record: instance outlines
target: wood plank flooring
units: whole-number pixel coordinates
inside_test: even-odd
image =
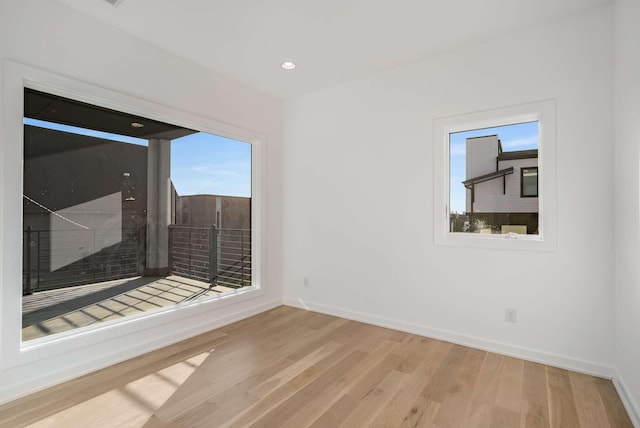
[[[29,396],[0,407],[0,427],[211,427],[504,427],[581,427],[610,428],[633,427],[610,381],[427,338],[283,306],[270,311]]]

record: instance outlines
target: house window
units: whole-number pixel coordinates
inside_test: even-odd
[[[192,301],[209,298],[252,285],[251,268],[251,144],[177,125],[119,111],[32,89],[24,88],[23,245],[23,341]],[[219,225],[219,210],[226,222],[224,228]]]
[[[532,167],[530,168],[521,168],[521,197],[538,197],[538,167]]]
[[[4,345],[0,351],[0,360],[14,364],[60,353],[69,344],[81,346],[89,335],[98,342],[137,333],[152,325],[188,319],[204,311],[252,299],[264,294],[262,246],[263,238],[262,136],[256,132],[116,92],[11,61],[3,63],[2,142],[0,149],[1,192],[0,215],[3,219],[0,229],[1,279],[4,286],[0,315]]]
[[[266,287],[263,282],[264,202],[263,163],[264,136],[253,130],[241,128],[206,117],[152,102],[8,60],[3,63],[0,179],[0,245],[2,296],[0,300],[0,323],[2,330],[0,361],[6,368],[53,361],[62,354],[81,366],[89,361],[93,364],[143,347],[147,344],[169,343],[189,329],[211,328],[207,313],[264,296]],[[156,215],[172,225],[176,220],[171,213],[182,201],[176,200],[174,191],[196,198],[202,189],[187,190],[190,183],[178,180],[180,164],[166,162],[173,146],[158,140],[181,141],[189,129],[191,138],[222,138],[233,141],[247,159],[239,164],[228,157],[209,158],[195,149],[194,163],[184,165],[199,182],[215,182],[250,171],[250,178],[235,188],[250,190],[249,211],[245,201],[219,194],[220,200],[206,197],[202,207],[215,209],[215,216],[205,218],[211,231],[220,204],[223,228],[245,228],[232,222],[226,207],[247,213],[241,221],[250,223],[250,232],[228,234],[217,229],[216,246],[204,241],[203,234],[187,228],[182,234],[191,240],[191,275],[199,275],[199,268],[213,262],[200,251],[208,246],[216,250],[213,260],[218,266],[217,278],[227,280],[251,277],[241,288],[207,284],[207,291],[187,299],[183,292],[167,293],[173,285],[172,280],[152,286],[153,277],[143,272],[161,274],[164,249],[157,245],[155,255],[149,255],[148,237],[160,232],[149,227],[149,207],[159,201]],[[148,132],[147,144],[114,136],[113,130],[89,126],[89,132],[108,132],[110,136],[86,135],[86,123],[102,115],[115,112],[115,117],[131,119],[126,124],[127,132]],[[34,294],[39,272],[41,288],[47,285],[44,280],[60,280],[63,276],[76,283],[77,297],[63,289],[42,293],[43,300],[28,303],[22,298],[28,294],[27,283]],[[79,277],[100,279],[129,275],[130,269],[139,269],[138,285],[147,286],[147,292],[125,291],[131,283],[125,277],[105,282],[86,293],[88,284],[78,285]],[[24,214],[55,231],[52,245],[62,251],[53,256],[42,235],[39,248],[34,223],[28,239]],[[34,325],[47,336],[28,340],[23,329],[26,314],[58,317],[58,322]],[[53,96],[52,103],[74,101],[72,121],[37,116],[63,112],[49,102],[37,103],[41,94]],[[62,198],[52,198],[45,186],[67,182],[81,169],[87,180],[73,179]],[[87,301],[108,290],[121,292],[111,303],[87,305]],[[59,303],[62,291],[73,298],[63,303],[69,308],[62,315],[49,312],[47,303]],[[42,143],[58,143],[58,155],[47,156],[54,149],[46,144],[24,144],[28,133],[43,137]],[[54,130],[38,124],[37,120],[78,128],[85,124],[84,131]],[[103,168],[82,160],[83,153],[101,162],[116,162]],[[91,137],[96,144],[83,145],[87,149],[71,150],[85,137]],[[168,192],[156,192],[143,184],[153,180]],[[202,212],[193,200],[189,221]],[[92,180],[104,181],[98,194],[89,185]],[[227,257],[218,250],[227,245],[233,249],[233,257]],[[74,240],[62,237],[63,229],[74,230]],[[120,250],[138,261],[134,266],[129,258],[113,255]],[[219,161],[221,168],[214,169],[200,162]],[[55,275],[45,275],[45,263],[54,269]],[[113,156],[122,150],[134,154],[130,157]],[[135,157],[145,150],[148,154],[145,162]],[[128,298],[125,293],[133,293],[143,304]],[[86,106],[92,106],[98,110],[83,115]],[[184,278],[192,293],[193,278]],[[25,173],[37,179],[27,184]],[[192,139],[185,151],[198,145]],[[163,180],[168,170],[171,182]],[[159,293],[164,293],[164,302],[158,300]],[[60,131],[55,140],[47,137]],[[251,268],[234,257],[251,263]],[[142,207],[145,191],[147,208]],[[75,156],[78,161],[69,161],[68,156]],[[82,348],[82,355],[71,351]],[[163,307],[168,300],[176,304]],[[38,176],[48,170],[53,174]],[[150,339],[148,331],[157,332]]]
[[[435,240],[436,244],[502,248],[555,249],[555,101],[539,102],[434,120],[434,133],[435,209],[434,216]]]

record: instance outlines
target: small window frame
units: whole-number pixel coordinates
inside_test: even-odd
[[[434,119],[433,124],[433,184],[434,209],[433,220],[435,245],[498,249],[513,250],[555,251],[557,246],[557,176],[556,167],[557,163],[556,146],[556,100],[544,100],[529,103]],[[537,121],[539,126],[538,169],[539,233],[534,235],[515,235],[476,234],[450,231],[449,223],[450,209],[449,203],[450,191],[450,156],[449,137],[451,133],[523,123]]]

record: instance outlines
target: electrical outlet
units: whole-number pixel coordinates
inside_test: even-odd
[[[517,310],[513,308],[506,308],[505,311],[505,321],[507,322],[516,323],[517,321]]]
[[[305,287],[309,287],[309,279],[308,277],[304,277],[303,280],[303,286]]]

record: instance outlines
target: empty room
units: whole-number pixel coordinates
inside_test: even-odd
[[[636,0],[339,1],[259,0],[0,0],[0,427],[597,427],[640,427],[640,3]]]

